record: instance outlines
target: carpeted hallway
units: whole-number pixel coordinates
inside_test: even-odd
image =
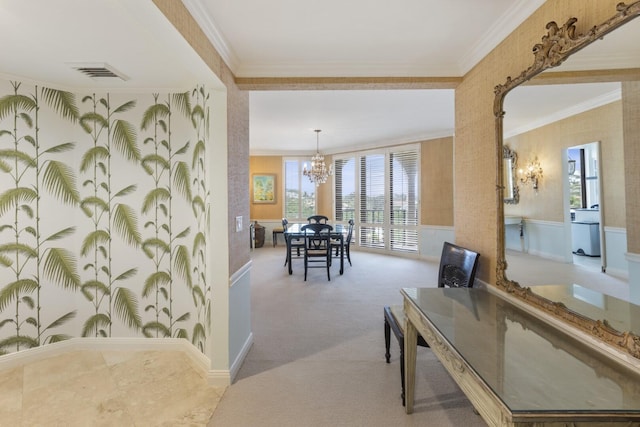
[[[405,287],[435,286],[438,263],[352,251],[353,268],[346,264],[344,276],[340,276],[338,262],[333,262],[331,282],[327,281],[325,269],[310,269],[308,281],[304,283],[302,260],[293,260],[294,273],[290,277],[284,267],[284,246],[256,248],[252,253],[252,321],[254,344],[233,385],[227,389],[208,425],[214,427],[267,426],[485,426],[483,420],[473,412],[473,407],[428,349],[419,347],[415,413],[406,416],[400,397],[399,351],[397,343],[392,336],[392,362],[386,365],[384,356],[383,305],[402,303],[399,289]]]

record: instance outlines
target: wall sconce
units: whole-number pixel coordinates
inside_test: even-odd
[[[538,182],[543,176],[543,171],[537,158],[537,157],[532,161],[530,161],[525,169],[519,169],[520,178],[520,182],[524,184],[531,183],[534,190],[538,190]]]

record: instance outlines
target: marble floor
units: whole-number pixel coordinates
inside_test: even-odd
[[[206,375],[187,355],[179,351],[73,351],[0,372],[0,426],[119,426],[206,426],[225,389],[208,386]]]

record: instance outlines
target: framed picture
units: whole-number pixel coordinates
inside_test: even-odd
[[[252,177],[252,183],[253,193],[252,202],[260,204],[272,204],[276,203],[276,174],[254,174]]]

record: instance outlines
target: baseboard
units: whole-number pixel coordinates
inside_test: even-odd
[[[209,370],[207,374],[207,380],[208,384],[214,387],[228,387],[231,383],[231,378],[229,370]]]
[[[211,385],[215,387],[226,387],[231,385],[234,381],[253,343],[253,334],[250,333],[241,350],[231,366],[230,370],[209,370],[207,374],[208,382]]]
[[[133,352],[148,351],[180,351],[185,353],[199,369],[206,373],[209,369],[210,363],[209,358],[203,354],[187,340],[178,338],[148,338],[140,337],[128,338],[122,337],[100,338],[88,338],[76,337],[66,340],[0,356],[0,370],[10,369],[48,358],[75,351],[129,351]]]
[[[629,272],[626,270],[610,267],[606,267],[606,274],[620,279],[623,280],[628,280],[629,278]]]
[[[244,345],[243,345],[241,350],[238,355],[234,361],[231,365],[230,374],[230,383],[233,383],[244,361],[254,342],[253,337],[253,333],[251,332],[245,341]]]
[[[561,263],[566,263],[566,262],[563,256],[550,254],[549,253],[537,250],[529,250],[528,254],[530,255],[537,256],[544,259],[550,260]]]

